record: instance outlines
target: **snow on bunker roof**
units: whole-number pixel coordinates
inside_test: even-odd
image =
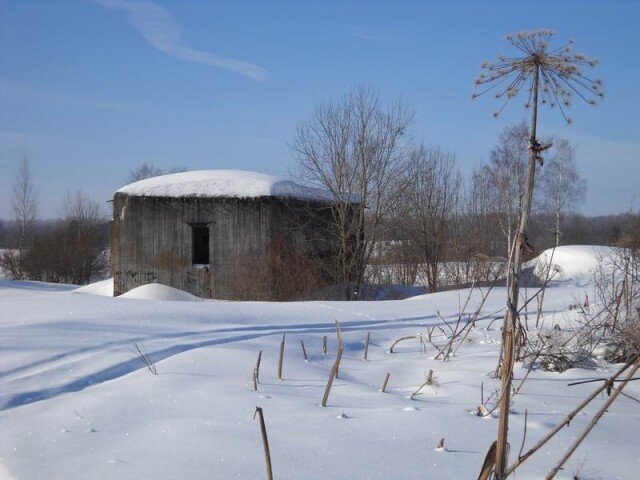
[[[256,172],[237,170],[202,170],[176,173],[145,179],[123,187],[115,192],[135,196],[172,197],[178,198],[193,197],[254,198],[267,196],[280,197],[289,197],[306,200],[330,201],[334,198],[328,191],[313,187],[303,186],[285,178]]]

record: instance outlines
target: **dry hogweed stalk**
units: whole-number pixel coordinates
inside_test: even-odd
[[[534,97],[539,89],[540,103],[553,108],[557,106],[567,122],[572,123],[566,111],[575,95],[590,104],[595,105],[596,101],[603,97],[602,80],[589,78],[583,71],[583,67],[593,67],[598,64],[598,60],[590,58],[583,54],[573,52],[574,40],[569,40],[565,45],[552,49],[549,43],[554,32],[550,30],[538,30],[507,35],[507,40],[522,54],[515,57],[499,56],[496,62],[485,61],[482,65],[482,71],[475,82],[479,90],[471,96],[475,98],[493,90],[495,98],[503,100],[502,104],[493,115],[497,118],[510,100],[516,98],[521,91],[527,96],[525,108],[532,108]]]
[[[583,67],[596,65],[597,61],[580,54],[572,53],[573,41],[553,50],[548,43],[553,33],[550,29],[508,35],[507,39],[520,53],[514,57],[500,56],[495,63],[485,62],[482,66],[483,71],[475,82],[480,88],[473,98],[494,90],[495,97],[503,102],[501,106],[493,115],[498,116],[509,102],[524,91],[527,96],[525,107],[531,108],[531,126],[529,142],[529,162],[524,191],[521,200],[521,208],[517,231],[510,249],[507,276],[507,311],[504,318],[503,335],[503,346],[500,365],[501,391],[499,401],[500,414],[497,439],[495,443],[495,456],[494,479],[502,480],[506,477],[506,467],[508,459],[508,428],[513,369],[516,356],[517,332],[523,331],[519,319],[519,286],[524,250],[533,250],[527,239],[527,228],[532,208],[536,163],[543,165],[542,154],[552,144],[542,145],[537,140],[537,117],[539,104],[547,104],[551,107],[557,106],[568,123],[566,112],[574,93],[592,105],[602,96],[602,81],[592,80],[583,73]]]

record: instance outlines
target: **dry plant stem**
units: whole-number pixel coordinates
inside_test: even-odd
[[[382,393],[384,393],[386,392],[386,388],[390,377],[390,373],[387,373],[385,379],[383,383],[382,389]]]
[[[335,321],[336,327],[336,331],[339,349],[339,350],[343,349],[343,344],[342,335],[339,323],[336,319]],[[339,361],[335,373],[335,378],[338,379],[339,377]],[[342,352],[338,352],[341,354],[342,356]]]
[[[528,410],[525,410],[524,426],[524,430],[523,435],[521,446],[518,455],[519,459],[520,458],[525,445],[527,432],[528,412]]]
[[[263,411],[261,407],[256,407],[256,410],[254,414],[254,420],[257,413],[259,419],[264,450],[265,455],[267,480],[273,480],[272,468],[270,452],[268,440],[264,418]]]
[[[259,383],[259,376],[262,353],[262,350],[260,350],[258,356],[255,367],[254,366],[255,378],[255,382],[258,383]]]
[[[433,370],[429,370],[428,374],[427,379],[424,384],[423,384],[415,391],[411,394],[410,399],[412,399],[416,396],[420,394],[421,390],[426,386],[429,385],[433,385]]]
[[[492,471],[495,463],[495,455],[496,443],[495,440],[492,444],[485,457],[481,471],[478,477],[478,480],[489,480]]]
[[[279,356],[278,369],[278,379],[282,381],[282,375],[283,363],[285,344],[285,340],[286,334],[283,334],[282,340],[280,344]]]
[[[507,312],[505,317],[503,337],[503,354],[501,374],[501,385],[500,412],[496,448],[495,479],[500,480],[506,479],[508,430],[513,367],[515,359],[515,334],[518,317],[519,282],[522,265],[522,257],[526,242],[526,232],[532,205],[537,152],[536,144],[538,145],[536,138],[539,68],[536,64],[533,80],[533,103],[529,152],[529,166],[518,230],[511,249],[507,282],[508,293]]]
[[[624,388],[640,366],[640,362],[636,361],[634,366],[629,373],[622,384],[617,388],[613,390],[613,392],[591,421],[570,447],[565,454],[560,460],[549,472],[546,477],[546,480],[552,480],[560,470],[597,423]]]
[[[300,340],[301,346],[301,347],[305,362],[306,361],[308,361],[308,358],[306,350],[302,339]]]
[[[134,343],[132,347],[130,347],[130,351],[142,361],[146,367],[149,372],[153,375],[158,375],[156,366],[154,361],[152,361],[143,345],[142,348],[138,343]]]
[[[514,472],[516,468],[517,468],[548,442],[559,431],[565,426],[569,424],[571,420],[595,398],[602,392],[608,388],[615,380],[618,377],[636,361],[637,357],[631,362],[629,362],[622,367],[582,402],[549,432],[546,436],[541,439],[531,448],[510,465],[506,471],[507,476]]]
[[[538,333],[538,336],[541,342],[541,345],[534,357],[531,361],[528,369],[525,375],[522,379],[517,388],[513,392],[512,397],[519,393],[520,389],[521,389],[532,370],[535,363],[542,353],[544,349],[546,342]]]
[[[389,349],[389,353],[395,353],[393,350],[396,345],[402,341],[408,340],[411,339],[418,339],[422,341],[422,336],[423,335],[419,334],[418,335],[414,335],[406,336],[400,338],[393,342]]]
[[[364,360],[367,360],[368,354],[369,345],[370,339],[370,332],[367,332],[367,334],[365,344],[364,356]]]
[[[330,373],[325,390],[322,401],[322,406],[326,407],[332,385],[335,377],[337,379],[337,374],[339,367],[343,351],[343,346],[341,341],[338,346],[338,352]]]
[[[537,299],[537,302],[536,328],[538,329],[539,321],[542,315],[542,309],[544,301],[544,296],[546,291],[546,287],[549,282],[555,274],[551,274],[551,269],[556,247],[554,246],[551,253],[547,270],[545,277],[544,288],[541,289],[539,297],[537,293],[534,297]]]
[[[473,328],[474,328],[477,321],[480,313],[487,299],[495,284],[492,284],[487,291],[483,294],[482,299],[480,305],[476,310],[470,322],[465,327],[466,331],[464,335],[456,347],[451,354],[451,355],[455,357],[459,348],[464,342],[467,338]],[[446,354],[445,361],[449,354],[449,353]]]
[[[556,465],[556,466],[551,469],[545,478],[547,480],[552,480],[571,456],[572,455],[595,426],[618,396],[623,388],[626,387],[629,382],[640,366],[640,362],[636,361],[636,363],[622,383],[618,388],[614,389],[612,394],[597,412],[591,421],[569,448]]]
[[[327,355],[327,335],[323,336],[323,355]]]

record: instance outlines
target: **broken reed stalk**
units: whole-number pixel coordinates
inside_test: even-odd
[[[271,460],[270,451],[264,418],[263,411],[261,407],[256,407],[256,410],[254,414],[254,420],[258,414],[260,425],[262,438],[265,456],[266,466],[267,480],[273,480],[272,467]]]
[[[423,384],[415,391],[411,394],[410,399],[414,399],[414,396],[420,395],[420,391],[426,386],[429,385],[433,385],[433,370],[429,370],[428,374],[427,379],[424,384]]]
[[[541,448],[565,426],[569,424],[572,419],[603,391],[609,388],[618,377],[635,362],[639,359],[637,355],[629,362],[628,362],[615,373],[582,402],[561,421],[545,436],[541,439],[532,447],[509,466],[506,470],[505,475],[508,476],[512,473],[522,464]]]
[[[322,401],[322,406],[326,407],[330,392],[333,382],[334,378],[337,378],[337,374],[339,367],[343,351],[343,346],[341,341],[338,346],[338,352],[335,360],[331,369],[330,373],[325,390]]]
[[[301,346],[301,347],[305,362],[306,361],[308,361],[308,358],[304,344],[302,339],[300,340]]]
[[[323,355],[327,355],[327,335],[323,336]]]
[[[549,472],[545,478],[545,480],[552,480],[562,468],[566,462],[573,454],[578,447],[594,427],[610,406],[628,383],[640,366],[640,362],[636,360],[636,363],[620,386],[614,389],[612,394],[594,416],[592,420],[578,437],[559,461]]]
[[[437,449],[443,449],[445,446],[445,437],[441,438],[439,442],[438,441]]]
[[[382,389],[382,393],[384,393],[386,392],[386,388],[390,377],[390,373],[387,373],[385,379],[383,383]]]
[[[282,381],[282,375],[283,361],[285,345],[285,338],[286,334],[283,334],[282,340],[280,344],[279,356],[278,369],[278,379]]]
[[[255,366],[254,368],[252,378],[253,387],[254,391],[257,391],[257,372]]]
[[[402,341],[403,341],[411,339],[418,339],[422,342],[422,335],[420,334],[416,334],[418,335],[414,335],[406,336],[402,337],[393,342],[389,349],[389,353],[395,353],[393,350],[396,345]]]
[[[254,368],[255,378],[255,382],[258,383],[259,383],[259,375],[261,360],[262,354],[262,350],[260,350],[258,356],[255,367]]]
[[[369,345],[370,339],[370,332],[367,332],[367,334],[365,344],[364,356],[364,360],[367,360],[368,354]]]

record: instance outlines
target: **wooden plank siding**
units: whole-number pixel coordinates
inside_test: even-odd
[[[313,220],[317,216],[309,213],[312,209],[326,216],[331,215],[331,208],[327,204],[272,197],[246,198],[209,198],[195,197],[179,198],[131,196],[116,192],[113,204],[113,218],[111,229],[112,272],[114,279],[114,295],[119,295],[139,286],[155,282],[171,286],[205,298],[233,299],[232,283],[237,280],[243,264],[247,258],[264,256],[278,238],[286,238],[299,248],[324,253],[329,247],[329,235],[323,232],[328,222]],[[191,223],[205,223],[209,225],[209,248],[210,262],[208,266],[192,266],[192,238]]]

